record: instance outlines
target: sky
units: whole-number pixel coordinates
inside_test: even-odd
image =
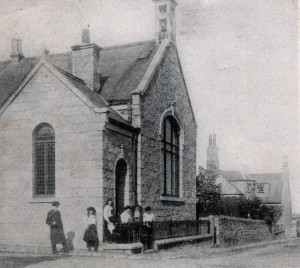
[[[290,168],[290,180],[294,212],[300,212],[300,178],[298,180],[299,120],[298,65],[297,52],[298,48],[297,31],[297,0],[253,0],[249,1],[233,0],[177,0],[177,47],[198,127],[197,142],[197,165],[206,166],[206,152],[209,134],[216,134],[219,151],[220,169],[246,169],[250,172],[280,172],[284,156],[288,156]],[[81,43],[81,30],[89,27],[92,41],[103,47],[111,45],[154,39],[154,3],[150,0],[0,0],[0,60],[9,59],[12,38],[17,34],[22,38],[24,56],[38,56],[47,48],[51,53],[70,51],[70,46]]]

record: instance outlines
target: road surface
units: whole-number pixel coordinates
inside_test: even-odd
[[[110,268],[108,267],[127,268],[133,267],[142,268],[152,268],[169,267],[173,268],[182,267],[193,267],[197,268],[210,267],[284,267],[300,267],[300,240],[295,240],[285,243],[268,245],[262,248],[254,248],[243,251],[235,251],[229,252],[223,249],[214,249],[203,247],[189,245],[178,249],[159,252],[158,254],[152,254],[144,255],[142,254],[127,256],[120,254],[111,255],[100,253],[93,253],[92,255],[80,256],[70,256],[53,259],[49,256],[29,256],[4,253],[0,254],[0,267],[5,268],[19,267],[42,268],[88,268],[101,267]]]

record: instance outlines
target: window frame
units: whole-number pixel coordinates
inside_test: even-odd
[[[181,194],[180,193],[181,182],[180,179],[181,168],[180,167],[181,155],[180,136],[180,126],[178,122],[174,117],[170,115],[166,115],[162,120],[161,143],[160,148],[161,146],[162,170],[162,175],[163,183],[162,196],[167,197],[172,197],[179,198]],[[167,122],[169,122],[170,127],[169,132],[171,136],[170,142],[167,138]],[[170,180],[168,180],[167,174],[168,172],[168,168],[170,168]],[[168,155],[170,158],[170,167],[167,165]],[[167,184],[170,183],[170,185]],[[170,189],[170,191],[167,190]]]
[[[258,194],[264,194],[265,192],[265,184],[263,183],[257,183],[257,190]]]
[[[56,174],[55,161],[55,133],[54,129],[50,124],[46,123],[41,123],[34,128],[33,135],[33,183],[32,188],[33,194],[33,198],[42,198],[55,197],[56,187],[56,179],[55,172]],[[42,180],[44,180],[44,194],[38,194],[37,183],[39,179],[38,174],[37,162],[41,159],[38,159],[38,147],[43,148],[41,149],[42,155],[42,162],[44,162],[43,167],[44,174]],[[39,131],[45,127],[49,128],[50,132],[52,132],[50,136],[43,139],[38,139]],[[52,183],[53,191],[51,192],[47,191]],[[49,177],[53,176],[52,181],[50,181]],[[50,174],[52,170],[53,175]]]

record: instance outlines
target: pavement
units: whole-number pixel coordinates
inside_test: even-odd
[[[149,267],[153,268],[168,267],[176,268],[177,267],[195,267],[199,268],[206,267],[300,267],[300,239],[295,239],[291,240],[284,240],[244,245],[228,248],[213,248],[199,244],[190,245],[186,245],[167,250],[163,250],[157,253],[132,255],[105,253],[101,252],[97,253],[82,252],[57,256],[22,253],[0,253],[0,267],[5,268],[19,267],[38,268],[72,268],[115,267],[119,268],[126,267],[126,268],[133,267],[145,268]]]

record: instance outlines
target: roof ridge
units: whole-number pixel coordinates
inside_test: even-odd
[[[154,42],[156,41],[153,39],[150,40],[148,40],[135,42],[123,44],[114,45],[110,46],[101,47],[101,49],[106,50],[112,49],[115,48],[121,48],[126,47],[135,46],[147,43]]]
[[[238,172],[242,174],[240,170],[220,170],[220,172]]]

